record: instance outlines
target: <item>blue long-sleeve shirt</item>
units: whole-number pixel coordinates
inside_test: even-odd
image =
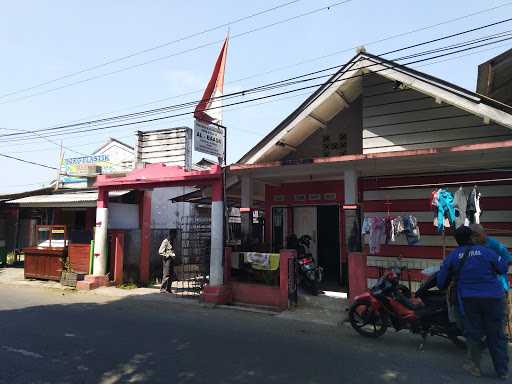
[[[509,253],[507,248],[500,242],[496,239],[492,237],[487,236],[485,246],[493,250],[497,254],[507,260],[507,264],[512,262],[512,254]],[[505,275],[500,275],[499,278],[503,286],[505,291],[509,291],[510,287],[509,281],[507,273],[503,274]]]
[[[493,298],[503,297],[504,293],[503,286],[497,275],[506,274],[508,267],[508,260],[486,247],[479,245],[470,246],[469,254],[460,272],[457,288],[458,288],[458,296],[462,298],[470,297]],[[442,264],[439,272],[437,276],[437,286],[442,289],[447,286],[454,273],[458,268],[467,246],[457,248],[449,254]]]

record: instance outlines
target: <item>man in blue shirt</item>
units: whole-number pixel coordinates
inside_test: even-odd
[[[508,374],[508,349],[503,327],[505,315],[505,295],[502,283],[498,276],[506,273],[508,269],[508,260],[498,255],[490,249],[482,245],[465,245],[457,248],[449,254],[443,263],[437,277],[437,284],[440,289],[445,289],[453,278],[456,285],[457,304],[462,315],[472,364],[468,369],[472,375],[480,376],[481,344],[485,335],[496,372],[500,378],[506,379]],[[456,236],[460,237],[473,234],[468,227],[461,227],[456,230]]]

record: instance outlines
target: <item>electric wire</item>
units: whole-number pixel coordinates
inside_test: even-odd
[[[364,76],[364,74],[359,74],[347,77],[339,78],[343,73],[337,79],[293,89],[254,98],[231,103],[223,106],[223,107],[238,105],[266,99],[278,96],[292,93],[308,89],[316,88],[320,86],[326,87],[340,81],[351,79]],[[186,112],[139,121],[129,122],[108,126],[103,126],[81,130],[75,133],[87,132],[107,129],[111,128],[122,127],[151,122],[163,120],[175,117],[187,116],[193,114],[193,111],[188,111]],[[397,66],[405,66],[447,56],[461,52],[492,44],[493,43],[486,43],[473,47],[465,48],[451,52],[441,54],[412,61],[403,64],[387,65],[384,69],[374,72],[378,72],[392,69]],[[222,107],[213,107],[205,109],[205,111],[217,109]],[[511,40],[512,36],[508,38],[500,40],[498,41]],[[59,133],[47,135],[48,136],[59,135]],[[412,58],[414,56],[409,54],[408,58]],[[357,70],[363,69],[365,67],[359,67]],[[380,63],[367,66],[380,65]],[[67,132],[67,134],[71,134],[74,132]],[[418,54],[419,57],[422,54]],[[345,74],[348,70],[344,72]]]
[[[105,62],[98,64],[52,79],[36,84],[32,86],[7,93],[0,96],[0,100],[9,96],[21,93],[41,87],[62,80],[88,72],[116,63],[144,54],[200,36],[221,29],[228,27],[253,18],[294,4],[303,0],[292,0],[258,12],[212,27],[185,36],[180,38],[153,46],[148,48],[133,52],[129,54],[109,60]]]
[[[396,34],[361,44],[364,46],[369,46],[400,37],[401,37],[431,29],[476,16],[506,7],[512,5],[512,1],[510,1],[493,7],[484,9],[434,24]],[[248,76],[226,83],[227,84],[235,83],[267,75],[279,71],[302,65],[308,63],[329,57],[352,50],[357,47],[352,47],[330,53],[325,55],[319,56],[305,60],[289,65],[278,67],[271,70]],[[141,104],[134,105],[130,107],[88,116],[89,119],[98,117],[107,114],[111,114],[121,112],[124,110],[147,106],[169,100],[194,94],[202,92],[204,90],[200,89],[195,91],[192,91],[155,100]],[[81,121],[88,118],[87,117],[61,124],[60,125],[73,123]]]
[[[143,117],[170,111],[182,109],[194,106],[199,101],[195,100],[188,102],[179,104],[151,110],[138,112],[114,117],[49,128],[40,130],[37,132],[46,132],[60,130],[67,133],[72,131],[63,131],[64,129],[78,127],[86,125],[88,126],[111,122]],[[226,99],[235,97],[244,96],[257,92],[267,91],[286,86],[290,86],[304,82],[311,81],[328,76],[332,76],[332,72],[326,75],[304,79],[301,78],[315,74],[324,72],[346,65],[344,64],[326,68],[298,76],[256,87],[232,93],[216,98],[212,98],[212,100],[221,99]],[[462,43],[454,44],[441,48],[433,49],[419,54],[420,55],[424,55],[443,50],[453,49],[454,47],[468,45],[498,37],[506,36],[511,31],[505,31],[493,35],[475,39]],[[475,28],[440,38],[432,40],[436,42],[445,39],[471,32],[487,27],[492,26],[512,20],[512,18],[493,23],[481,27]],[[414,54],[394,59],[396,61],[416,57],[418,54]],[[382,54],[380,56],[412,48],[409,46],[401,49],[397,49]],[[24,134],[13,134],[0,135],[0,137],[18,137]],[[431,43],[431,40],[412,45],[415,47]],[[147,122],[147,120],[141,122]]]
[[[225,40],[216,40],[167,55],[159,57],[139,63],[128,66],[109,72],[93,76],[39,92],[34,93],[20,97],[7,100],[0,102],[1,105],[24,100],[66,88],[116,74],[165,60],[208,47],[216,45],[223,42]],[[338,6],[354,1],[355,0],[343,0],[324,6],[284,19],[269,24],[236,34],[230,35],[230,40],[231,40],[264,30],[286,23],[327,10],[330,10]]]

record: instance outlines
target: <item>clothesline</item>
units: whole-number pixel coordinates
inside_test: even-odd
[[[498,179],[475,180],[467,181],[450,182],[438,183],[416,184],[403,185],[389,186],[375,187],[375,189],[392,189],[409,188],[426,187],[445,186],[449,185],[474,184],[490,183],[495,182],[512,181],[512,178],[502,178]]]

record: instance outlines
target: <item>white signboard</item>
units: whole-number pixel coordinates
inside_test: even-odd
[[[194,149],[199,152],[215,156],[219,158],[224,158],[224,129],[220,127],[196,120],[195,119],[194,130]]]

